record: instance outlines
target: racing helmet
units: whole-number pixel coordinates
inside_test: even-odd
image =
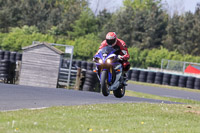
[[[113,46],[116,45],[117,40],[117,36],[115,32],[111,32],[107,33],[106,37],[106,41],[109,46]]]

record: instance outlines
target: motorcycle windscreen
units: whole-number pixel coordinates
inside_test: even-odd
[[[101,52],[103,53],[101,54],[110,54],[112,51],[112,53],[115,52],[115,49],[109,46],[105,46],[107,47],[102,48]]]

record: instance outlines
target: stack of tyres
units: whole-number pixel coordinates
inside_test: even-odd
[[[139,81],[142,82],[146,82],[147,80],[147,73],[149,72],[145,71],[140,71],[139,77]]]
[[[200,91],[200,78],[195,78],[194,89],[199,89]]]
[[[162,84],[165,85],[170,85],[171,74],[165,73],[164,72]]]
[[[156,73],[151,71],[149,71],[147,75],[147,83],[154,83],[155,79],[155,77]]]
[[[93,63],[89,62],[87,62],[87,70],[93,70]]]
[[[63,59],[62,62],[62,63],[61,67],[64,68],[69,68],[69,64],[68,60]]]
[[[131,78],[132,70],[130,70],[126,73],[128,74],[128,78],[130,81]]]
[[[74,60],[72,60],[72,66],[73,68],[77,68],[76,63],[76,61]]]
[[[8,60],[1,60],[0,63],[0,79],[4,80],[5,81],[6,79],[6,82],[9,78],[9,73],[10,69],[9,71],[10,65],[10,61]]]
[[[77,60],[79,61],[76,61],[76,66],[79,68],[81,68],[81,61]]]
[[[0,50],[0,61],[3,60],[4,56],[4,51]]]
[[[140,70],[132,70],[131,79],[131,80],[136,81],[138,81],[139,80]]]
[[[17,52],[16,55],[16,61],[21,61],[22,59],[22,53]]]
[[[82,61],[81,64],[81,68],[83,69],[87,69],[87,62],[86,61]]]
[[[179,79],[178,86],[181,87],[186,87],[187,77],[185,76],[180,76]]]
[[[11,52],[10,55],[10,61],[14,63],[15,61],[16,63],[16,52]]]
[[[83,91],[93,91],[100,92],[100,90],[98,86],[99,86],[98,77],[97,79],[97,74],[94,72],[90,70],[87,70],[85,76],[85,81],[83,87]]]
[[[186,84],[186,88],[189,88],[194,89],[194,85],[195,77],[188,77],[187,80]]]
[[[179,76],[180,75],[172,75],[170,81],[170,85],[173,86],[178,86]]]
[[[10,51],[5,51],[4,54],[4,58],[2,59],[6,60],[10,60]]]
[[[161,72],[157,72],[155,78],[155,82],[153,83],[158,84],[162,84],[163,78],[163,73]]]
[[[85,81],[86,70],[83,69],[81,72],[80,84],[79,88],[80,86],[80,90],[83,90],[83,86]]]

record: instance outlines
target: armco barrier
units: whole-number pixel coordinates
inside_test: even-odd
[[[139,69],[136,68],[132,69],[131,68],[129,75],[128,73],[128,78],[133,81],[135,81],[151,83],[159,84],[172,86],[183,87],[189,88],[192,89],[200,89],[200,78],[196,77],[189,76],[185,75],[179,75],[171,73],[158,72],[150,70],[143,69]]]

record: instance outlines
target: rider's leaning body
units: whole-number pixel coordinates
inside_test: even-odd
[[[115,49],[119,49],[117,50],[121,49],[120,50],[118,58],[122,61],[123,68],[123,71],[126,73],[130,68],[130,62],[129,64],[128,60],[130,56],[128,52],[128,50],[126,44],[123,40],[117,38],[117,36],[115,32],[111,32],[107,33],[106,37],[106,41],[105,39],[101,44],[97,53],[96,54],[103,48],[106,46],[110,46],[114,48]]]

